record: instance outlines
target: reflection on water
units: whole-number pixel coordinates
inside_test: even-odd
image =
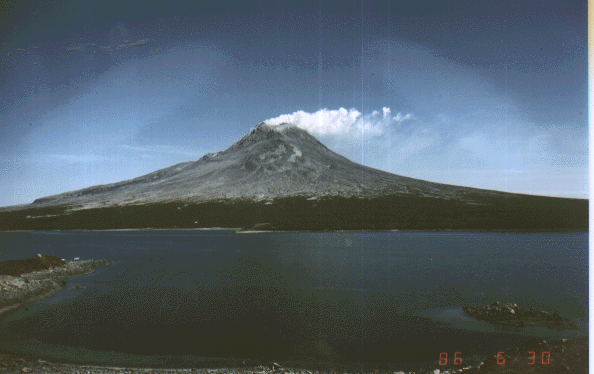
[[[587,333],[587,234],[522,234],[398,233],[287,233],[239,235],[229,231],[175,231],[131,232],[76,232],[53,236],[40,233],[0,233],[12,245],[2,256],[24,257],[43,252],[65,257],[104,258],[121,261],[70,281],[69,286],[85,285],[87,289],[68,289],[32,305],[30,312],[19,311],[0,322],[0,348],[37,354],[56,360],[127,366],[213,366],[213,357],[231,357],[266,360],[389,362],[435,360],[444,350],[464,351],[471,357],[518,344],[530,337],[572,337]],[[497,327],[463,316],[460,305],[489,303],[495,300],[510,301],[552,311],[582,321],[582,331],[565,332]]]

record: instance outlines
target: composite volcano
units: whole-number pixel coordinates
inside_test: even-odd
[[[274,125],[261,123],[225,151],[205,155],[197,161],[178,164],[140,177],[112,184],[100,185],[38,199],[29,205],[0,212],[0,229],[41,229],[175,227],[229,227],[312,230],[343,229],[430,229],[587,230],[587,200],[555,198],[515,194],[434,183],[397,175],[357,164],[332,151],[303,129],[288,124]]]
[[[372,197],[392,194],[464,199],[467,193],[480,190],[433,183],[392,174],[355,163],[332,151],[303,129],[286,124],[272,125],[261,123],[240,140],[224,151],[207,154],[197,161],[178,164],[137,178],[117,183],[95,186],[79,190],[37,199],[33,205],[75,205],[81,208],[103,207],[115,205],[173,201],[202,201],[244,198],[258,200],[292,196],[320,197],[325,196],[349,196]],[[493,191],[480,191],[484,194],[503,194]]]

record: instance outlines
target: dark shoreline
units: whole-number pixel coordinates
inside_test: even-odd
[[[255,360],[246,360],[234,367],[188,368],[183,369],[167,368],[135,368],[93,365],[82,365],[50,362],[34,356],[13,353],[0,350],[0,372],[9,373],[70,373],[74,374],[95,373],[128,373],[132,374],[143,373],[199,373],[203,374],[226,373],[258,374],[267,373],[301,373],[315,374],[330,373],[409,374],[452,374],[456,373],[473,374],[491,373],[496,374],[529,373],[588,373],[589,358],[588,353],[588,336],[580,338],[547,342],[543,340],[531,340],[504,353],[495,352],[484,359],[482,363],[476,366],[458,365],[440,366],[436,363],[432,365],[419,364],[415,369],[408,365],[381,363],[350,364],[346,363],[325,363],[313,364],[306,369],[303,365],[292,366],[290,362],[273,362],[259,363]],[[497,360],[504,363],[498,365]]]
[[[120,232],[133,231],[214,231],[218,230],[223,231],[234,231],[238,233],[295,233],[302,232],[306,233],[319,232],[332,232],[336,233],[340,232],[353,233],[393,232],[412,233],[476,233],[516,233],[521,234],[540,233],[544,234],[561,233],[589,233],[589,230],[552,230],[530,229],[521,229],[517,230],[511,229],[383,229],[371,230],[363,229],[359,230],[351,229],[318,230],[280,229],[249,229],[233,227],[200,227],[200,228],[158,227],[154,228],[148,227],[142,228],[118,228],[96,229],[18,229],[0,230],[0,232],[69,232],[96,231],[116,231]]]

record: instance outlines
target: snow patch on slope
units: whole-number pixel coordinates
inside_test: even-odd
[[[302,153],[300,149],[293,145],[292,146],[294,152],[287,161],[295,163],[296,161],[296,157],[302,157]]]

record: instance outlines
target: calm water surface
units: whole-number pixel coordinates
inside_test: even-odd
[[[52,360],[124,366],[181,367],[213,365],[218,357],[263,360],[389,362],[437,361],[441,352],[462,352],[468,364],[485,354],[505,349],[532,338],[569,338],[587,335],[588,319],[588,233],[535,234],[386,232],[374,233],[240,233],[221,231],[90,231],[68,232],[0,232],[0,260],[30,257],[42,252],[68,258],[119,260],[118,264],[97,268],[96,272],[70,279],[68,288],[0,320],[0,349],[35,354]],[[542,328],[511,328],[494,326],[465,317],[460,307],[465,304],[486,304],[497,300],[557,312],[576,321],[581,329],[558,332]]]

